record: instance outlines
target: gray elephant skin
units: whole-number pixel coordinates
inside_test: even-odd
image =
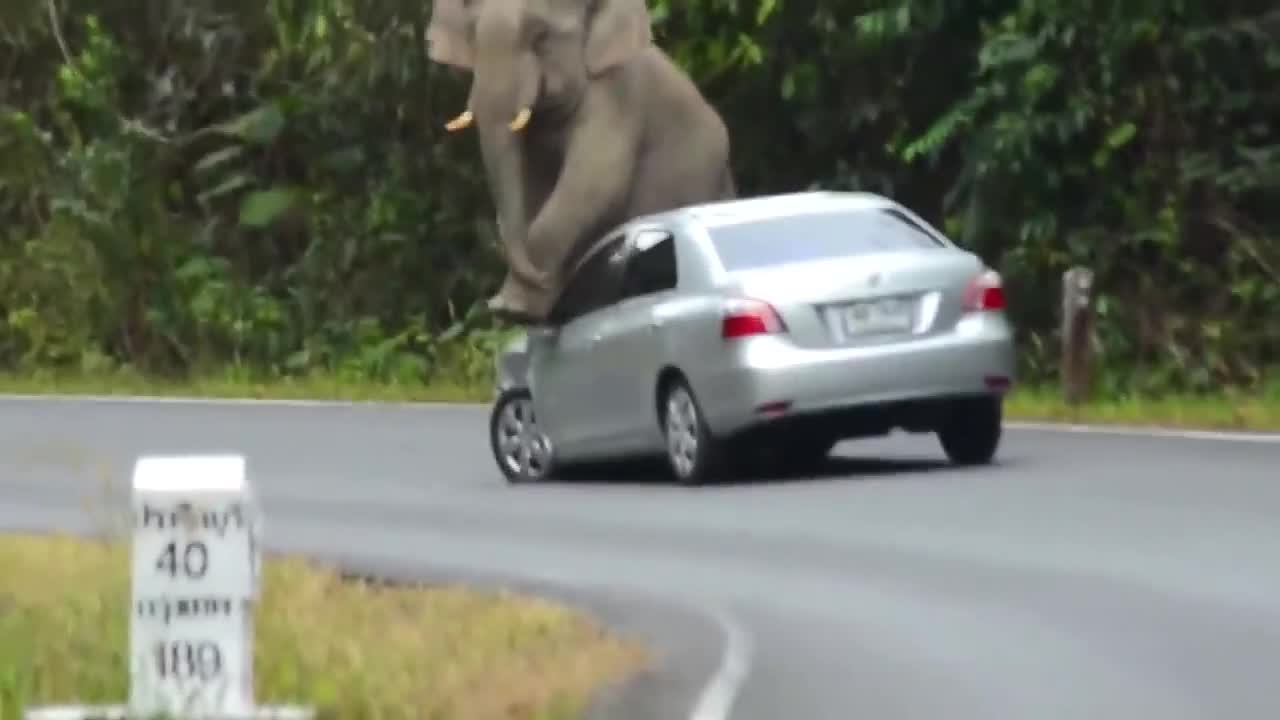
[[[527,325],[543,323],[572,257],[580,247],[625,221],[644,214],[736,196],[726,124],[691,79],[653,40],[650,15],[644,0],[435,0],[427,33],[431,60],[469,71],[472,81],[466,109],[446,126],[454,132],[475,125],[485,171],[497,215],[508,270],[501,289],[488,301],[491,312],[510,321]]]

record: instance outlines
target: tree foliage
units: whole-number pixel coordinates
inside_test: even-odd
[[[431,4],[404,0],[190,0],[10,0],[0,12],[0,358],[9,368],[127,365],[151,372],[176,372],[235,364],[275,374],[325,369],[367,376],[426,379],[439,369],[481,302],[501,280],[501,263],[475,142],[440,129],[463,106],[466,78],[427,60],[423,32]],[[1102,342],[1114,388],[1160,389],[1252,381],[1277,358],[1280,328],[1270,317],[1280,298],[1280,192],[1280,14],[1263,0],[1101,2],[1084,0],[651,0],[659,42],[686,67],[729,122],[740,193],[755,194],[818,187],[882,191],[918,209],[1006,274],[1031,377],[1053,372],[1058,278],[1074,262],[1098,270]],[[468,342],[492,343],[492,336],[466,329]]]

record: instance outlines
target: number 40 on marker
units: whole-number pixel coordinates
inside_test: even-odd
[[[208,569],[209,558],[207,546],[201,541],[184,542],[180,557],[180,565],[182,574],[189,579],[198,580],[204,577]],[[167,574],[172,578],[178,577],[179,569],[179,557],[178,542],[171,541],[165,544],[155,565],[156,569]]]

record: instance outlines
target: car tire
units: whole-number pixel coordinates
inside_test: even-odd
[[[725,465],[725,443],[712,435],[702,415],[700,407],[689,386],[683,379],[677,378],[666,383],[663,388],[659,405],[661,427],[666,449],[665,455],[668,468],[678,483],[691,486],[703,484],[722,477]]]
[[[491,449],[495,461],[509,484],[520,484],[545,481],[554,477],[556,468],[550,440],[538,429],[530,392],[524,388],[514,388],[502,391],[495,400],[491,411],[489,424]]]
[[[968,466],[991,463],[998,448],[1002,434],[1003,399],[999,395],[956,401],[937,433],[943,449],[953,464]]]

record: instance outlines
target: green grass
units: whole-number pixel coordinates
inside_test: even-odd
[[[311,399],[352,401],[401,402],[487,402],[494,396],[491,387],[478,384],[373,382],[334,375],[320,374],[297,378],[260,378],[232,373],[214,374],[182,380],[161,380],[127,372],[89,374],[44,372],[29,374],[0,374],[0,394],[73,395],[124,395],[307,400]]]
[[[264,559],[264,589],[255,615],[255,696],[260,703],[307,704],[317,708],[317,720],[423,720],[507,720],[515,718],[558,720],[579,717],[590,694],[605,685],[625,678],[648,662],[646,652],[604,632],[587,618],[567,608],[540,599],[451,587],[384,587],[344,580],[333,571],[293,558]],[[127,543],[54,536],[0,535],[0,718],[17,720],[29,704],[121,704],[127,700],[129,557]]]
[[[324,399],[357,401],[486,402],[493,398],[492,388],[482,384],[453,384],[375,383],[331,375],[320,375],[299,379],[255,379],[232,374],[208,376],[184,381],[161,381],[127,373],[88,375],[44,374],[0,375],[0,393],[195,396],[228,398]],[[1097,398],[1074,408],[1063,403],[1061,391],[1053,387],[1020,388],[1011,395],[1006,409],[1009,419],[1172,426],[1190,428],[1280,430],[1280,383],[1272,383],[1264,390],[1253,394],[1227,393],[1206,396],[1172,395],[1157,397]]]
[[[1194,429],[1224,429],[1266,431],[1280,431],[1280,387],[1271,387],[1259,393],[1225,393],[1213,395],[1197,395],[1179,394],[1148,398],[1136,397],[1093,399],[1076,407],[1065,404],[1060,388],[1047,387],[1022,389],[1012,394],[1006,407],[1009,418],[1082,423],[1161,426]]]

